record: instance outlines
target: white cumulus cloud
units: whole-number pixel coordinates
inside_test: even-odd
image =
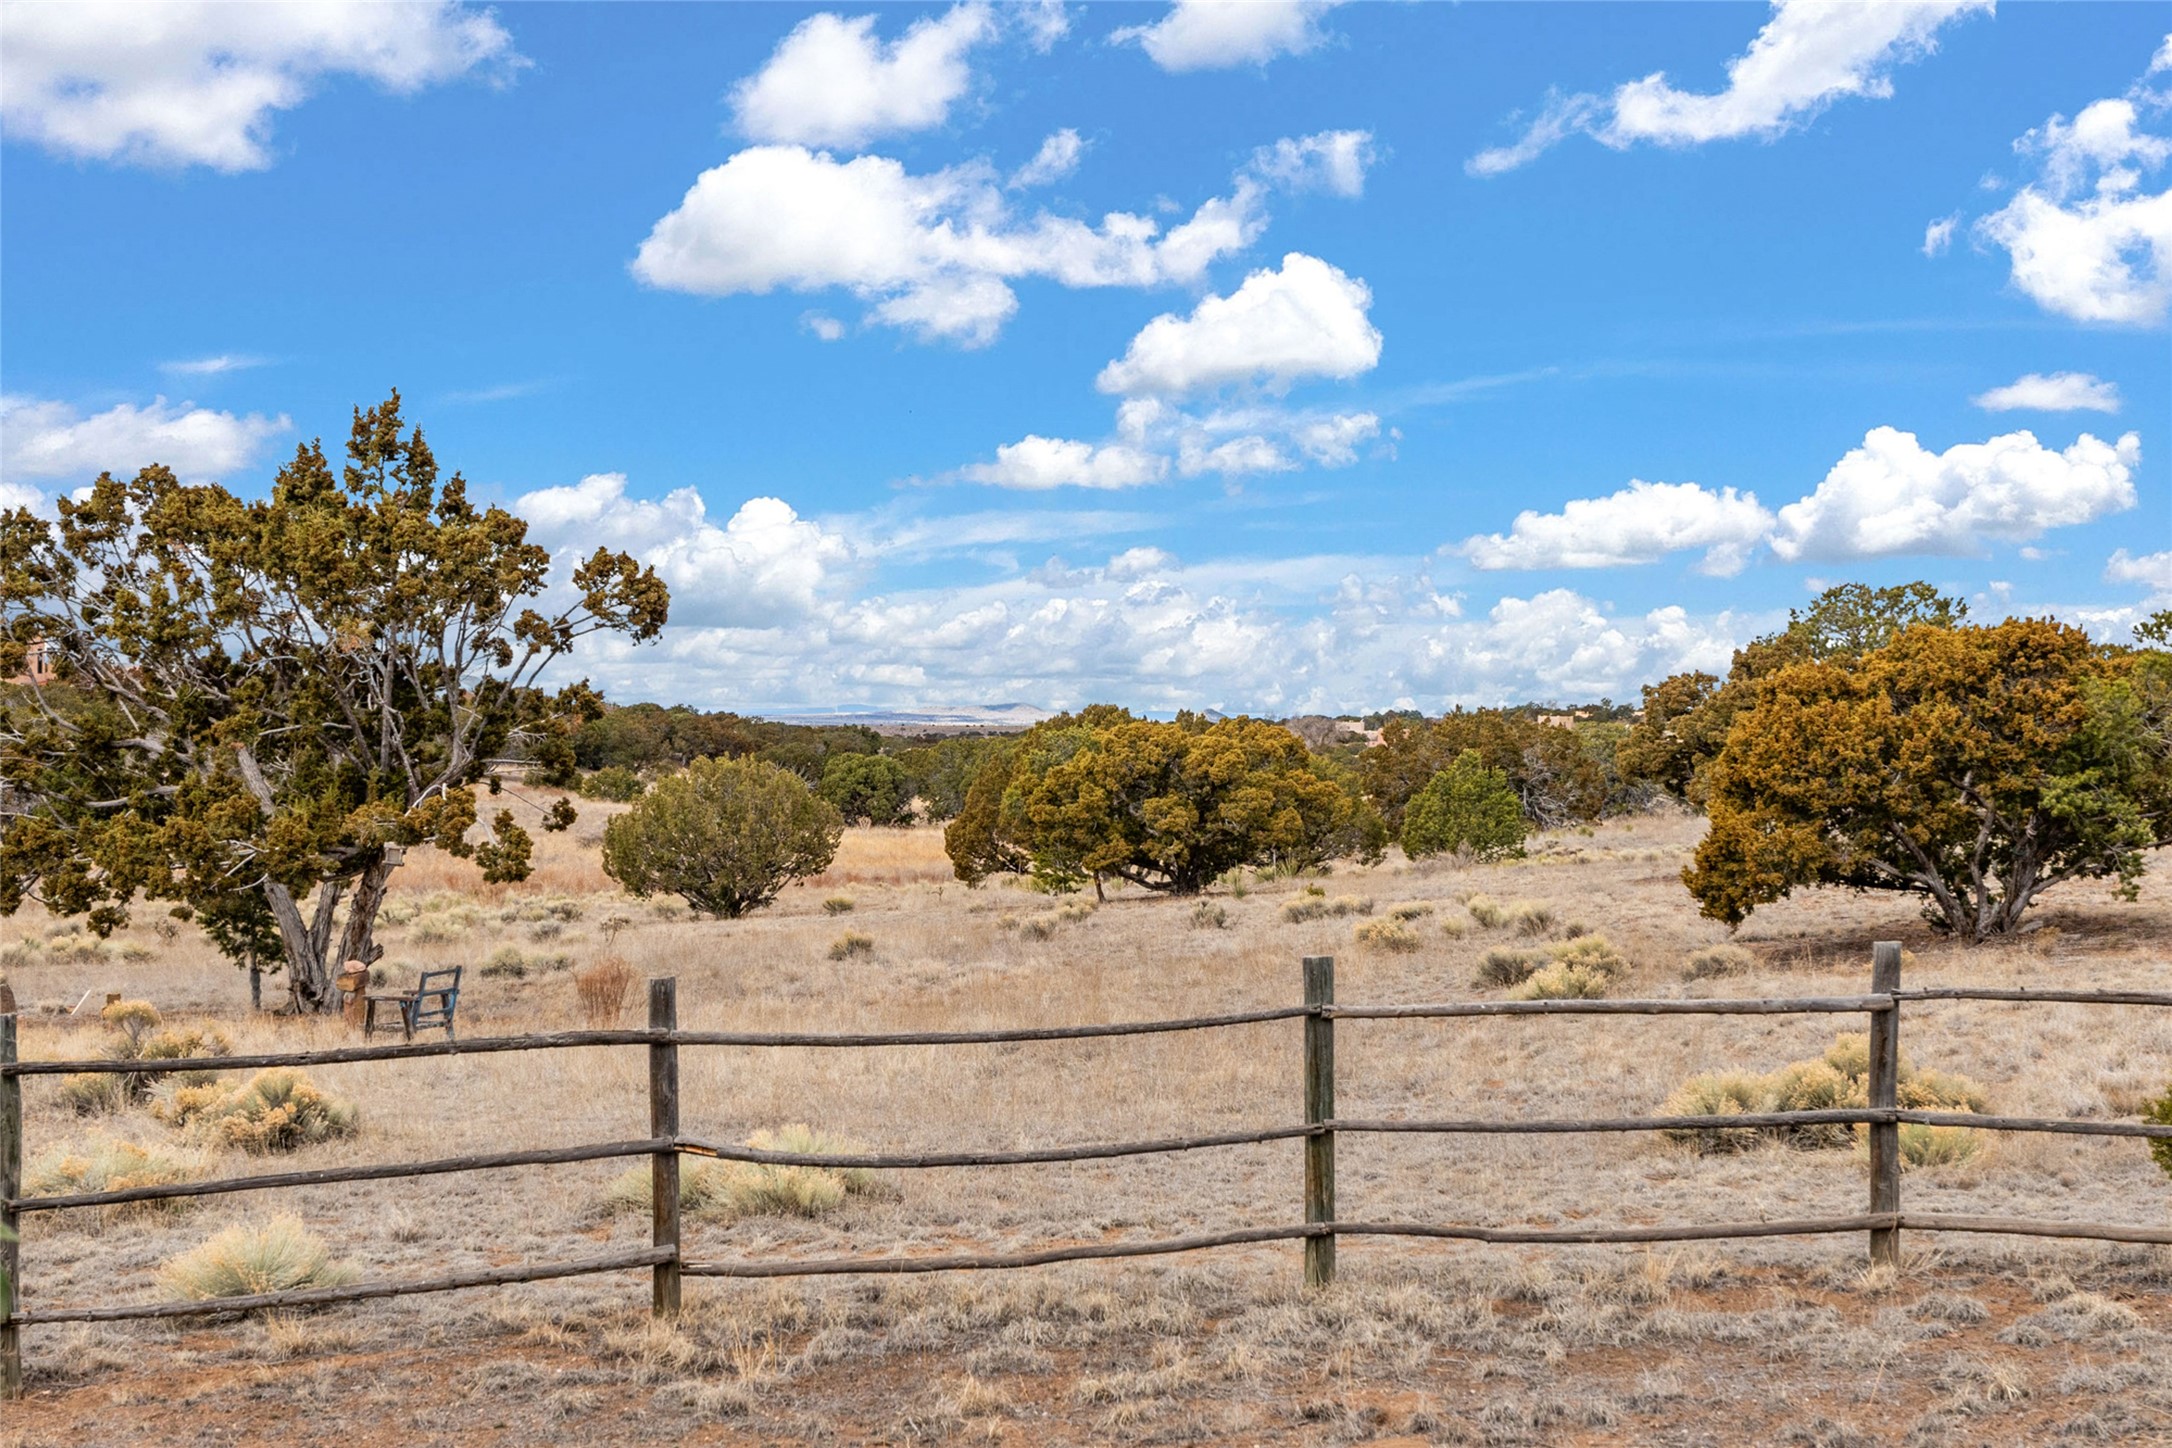
[[[701,175],[674,210],[656,223],[631,264],[635,277],[651,286],[707,296],[842,288],[869,302],[874,320],[971,345],[990,342],[1018,306],[1010,281],[1038,276],[1072,288],[1195,283],[1213,261],[1251,244],[1266,223],[1261,184],[1247,177],[1167,231],[1145,215],[1111,212],[1097,226],[1043,212],[1028,217],[1012,212],[994,175],[983,165],[967,165],[915,176],[893,159],[868,154],[847,160],[797,146],[760,146],[741,151]]]
[[[1992,541],[2024,542],[2052,528],[2079,524],[2132,507],[2137,502],[2132,473],[2140,461],[2139,439],[2131,432],[2110,444],[2086,433],[2063,452],[2049,449],[2024,430],[1934,453],[1923,448],[1914,434],[1879,426],[1837,464],[1811,495],[1781,508],[1770,545],[1783,560],[1846,560],[1909,554],[1976,554]]]
[[[1167,313],[1152,320],[1133,338],[1124,356],[1105,366],[1096,383],[1105,392],[1181,395],[1249,381],[1280,389],[1305,378],[1352,378],[1378,364],[1383,338],[1368,316],[1372,296],[1365,283],[1314,257],[1292,251],[1278,269],[1255,271],[1230,296],[1206,296],[1187,317]]]
[[[1031,159],[1012,173],[1007,184],[1013,189],[1028,189],[1049,184],[1070,175],[1077,168],[1085,149],[1085,144],[1076,129],[1064,128],[1048,136]]]
[[[89,479],[104,471],[130,476],[147,465],[164,464],[185,480],[215,480],[251,464],[266,441],[292,428],[288,416],[241,415],[169,402],[158,396],[147,407],[124,403],[86,417],[64,402],[19,397],[0,397],[0,479]]]
[[[1065,486],[1105,489],[1122,489],[1159,481],[1167,475],[1167,459],[1123,443],[1101,445],[1029,434],[1017,442],[998,447],[995,463],[970,465],[961,474],[970,481],[1023,490],[1044,490]]]
[[[1975,406],[1990,411],[2022,410],[2057,411],[2088,410],[2114,414],[2120,410],[2121,399],[2117,385],[2087,373],[2061,372],[2052,374],[2029,373],[2006,385],[1987,390],[1971,399]]]
[[[1660,72],[1620,85],[1608,98],[1585,94],[1552,97],[1518,141],[1474,155],[1465,168],[1475,176],[1494,176],[1521,166],[1572,134],[1585,133],[1618,150],[1642,143],[1685,147],[1741,137],[1773,138],[1793,130],[1837,100],[1850,97],[1884,98],[1892,94],[1891,69],[1932,51],[1938,29],[1958,16],[1991,8],[1991,0],[1774,0],[1771,17],[1743,53],[1728,63],[1728,85],[1714,94],[1679,90]]]
[[[2104,576],[2107,581],[2140,585],[2148,589],[2153,596],[2172,596],[2172,550],[2136,556],[2122,548],[2114,552],[2107,562]]]
[[[995,34],[995,16],[986,4],[966,3],[938,16],[919,19],[888,45],[874,35],[876,16],[843,17],[822,12],[805,19],[788,34],[761,70],[733,88],[732,101],[739,130],[759,141],[854,148],[878,136],[923,130],[941,125],[970,82],[969,51]]]
[[[0,7],[0,125],[10,135],[69,157],[164,166],[203,165],[231,173],[268,167],[273,115],[300,105],[318,84],[339,76],[359,76],[401,95],[482,70],[503,73],[522,63],[494,14],[444,0],[380,3],[370,0],[315,0],[306,4],[185,3],[181,0],[71,0],[67,3],[18,3]]]
[[[576,484],[542,489],[520,496],[513,510],[528,521],[534,537],[561,555],[584,557],[599,545],[626,551],[653,566],[671,591],[673,624],[759,630],[794,624],[820,612],[854,562],[853,548],[844,537],[798,515],[792,507],[775,497],[755,497],[743,502],[721,528],[710,522],[699,491],[681,487],[657,501],[628,499],[624,473],[591,474]]]
[[[1669,484],[1633,480],[1627,488],[1601,498],[1570,500],[1559,513],[1520,512],[1507,533],[1468,538],[1457,551],[1480,569],[1602,568],[1655,562],[1672,551],[1705,549],[1702,571],[1721,577],[1737,573],[1772,526],[1774,516],[1751,495],[1728,487],[1712,490],[1695,483]]]
[[[1160,69],[1176,72],[1263,64],[1282,54],[1300,54],[1318,47],[1326,39],[1318,21],[1338,0],[1178,0],[1162,18],[1152,24],[1118,29],[1110,38],[1119,43],[1138,43]]]
[[[1377,158],[1371,132],[1360,130],[1338,130],[1279,140],[1254,152],[1253,171],[1293,192],[1321,190],[1347,198],[1361,197],[1366,174]]]
[[[2010,253],[2012,285],[2046,310],[2077,321],[2157,326],[2172,312],[2172,189],[2149,193],[2142,182],[2172,155],[2172,139],[2137,131],[2137,101],[2124,97],[2094,101],[2070,122],[2058,115],[2014,143],[2018,153],[2039,159],[2039,179],[2018,189],[2005,207],[1977,222],[1979,234]]]

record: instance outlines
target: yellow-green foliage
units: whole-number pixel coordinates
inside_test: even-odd
[[[855,902],[851,897],[841,896],[833,896],[824,900],[822,907],[825,913],[833,916],[851,912],[855,907]]]
[[[1599,976],[1610,982],[1625,976],[1629,969],[1629,961],[1601,934],[1584,934],[1551,948],[1551,955],[1557,964]]]
[[[682,1157],[680,1172],[680,1201],[686,1214],[721,1219],[763,1215],[820,1216],[842,1206],[848,1197],[886,1194],[890,1188],[879,1174],[866,1168],[721,1161]],[[774,1130],[759,1130],[745,1144],[757,1150],[806,1155],[859,1154],[866,1149],[857,1142],[825,1135],[797,1122]],[[650,1209],[651,1173],[645,1165],[622,1174],[607,1191],[606,1203],[614,1211],[644,1212]]]
[[[1474,927],[1475,923],[1466,914],[1449,914],[1440,917],[1439,924],[1444,934],[1452,939],[1460,938],[1469,933]]]
[[[1401,922],[1407,922],[1434,914],[1434,907],[1430,902],[1420,901],[1399,903],[1387,911],[1388,919]]]
[[[165,1263],[160,1272],[161,1283],[178,1298],[200,1300],[344,1285],[358,1276],[351,1264],[333,1259],[326,1244],[290,1214],[258,1225],[236,1225],[226,1228],[197,1247]]]
[[[1665,1115],[1698,1115],[1862,1109],[1868,1106],[1869,1043],[1864,1032],[1841,1034],[1823,1057],[1792,1062],[1762,1077],[1733,1073],[1692,1078],[1660,1108]],[[1901,1058],[1895,1098],[1902,1109],[1981,1114],[1989,1109],[1983,1087],[1965,1077],[1942,1071],[1917,1071],[1905,1057]],[[1762,1136],[1807,1149],[1843,1145],[1862,1128],[1845,1124],[1799,1124],[1765,1130],[1721,1132],[1689,1128],[1671,1129],[1667,1135],[1707,1153],[1749,1149]],[[1902,1158],[1907,1165],[1939,1164],[1968,1159],[1978,1148],[1976,1133],[1965,1127],[1902,1127]],[[1713,1104],[1725,1101],[1738,1102],[1730,1108]],[[1726,1091],[1717,1095],[1719,1082],[1726,1083]]]
[[[1756,966],[1756,956],[1746,948],[1729,942],[1704,947],[1690,954],[1685,961],[1683,975],[1686,980],[1697,980],[1743,974]]]
[[[840,961],[874,954],[875,942],[872,937],[863,933],[847,931],[836,939],[829,948],[828,955],[831,960]]]
[[[1489,895],[1480,893],[1471,895],[1465,902],[1468,913],[1480,926],[1490,929],[1500,926],[1508,918],[1505,909]]]
[[[1337,918],[1353,915],[1371,915],[1375,904],[1370,898],[1345,895],[1329,899],[1321,892],[1309,889],[1306,894],[1285,904],[1282,911],[1284,920],[1295,924],[1321,918]]]
[[[100,1017],[112,1033],[100,1053],[113,1060],[175,1060],[232,1054],[231,1038],[214,1027],[162,1028],[162,1018],[150,1001],[123,1000],[104,1007]],[[154,1077],[132,1073],[87,1073],[63,1078],[61,1100],[79,1115],[111,1114],[141,1103],[151,1093]],[[169,1078],[184,1084],[199,1084],[216,1079],[216,1071],[200,1070],[172,1073]]]
[[[1357,943],[1394,953],[1410,953],[1420,949],[1421,941],[1416,930],[1394,919],[1367,920],[1355,927],[1354,936]]]
[[[208,1139],[255,1154],[291,1151],[310,1144],[350,1136],[358,1130],[359,1114],[354,1104],[317,1086],[304,1072],[289,1067],[260,1070],[244,1084],[213,1083],[179,1088],[153,1108],[159,1119]]]
[[[1605,996],[1611,977],[1605,973],[1580,966],[1557,961],[1536,971],[1510,992],[1511,999],[1528,1001],[1535,1000],[1597,999]]]
[[[86,1143],[51,1152],[32,1164],[24,1180],[27,1194],[43,1196],[116,1191],[140,1187],[166,1185],[199,1179],[206,1174],[207,1164],[199,1154],[141,1145],[100,1132],[92,1135]],[[175,1210],[185,1205],[187,1199],[165,1199],[105,1207],[106,1216]]]
[[[1760,1113],[1769,1109],[1770,1088],[1766,1079],[1738,1071],[1694,1076],[1675,1091],[1659,1109],[1664,1116],[1724,1117]],[[1747,1150],[1759,1140],[1755,1132],[1739,1130],[1730,1131],[1672,1128],[1664,1134],[1669,1138],[1692,1146],[1701,1153],[1714,1154]]]

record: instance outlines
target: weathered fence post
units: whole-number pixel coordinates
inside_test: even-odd
[[[1334,1021],[1331,1016],[1319,1014],[1304,1017],[1304,1107],[1308,1126],[1333,1120],[1335,1113]],[[1305,1219],[1308,1224],[1335,1220],[1335,1134],[1329,1130],[1305,1137]],[[1307,1288],[1323,1288],[1334,1284],[1336,1266],[1336,1240],[1332,1233],[1304,1238],[1304,1281]],[[1334,1000],[1333,957],[1307,957],[1303,959],[1304,1005],[1331,1006]]]
[[[21,1280],[18,1215],[12,1206],[22,1187],[23,1110],[20,1076],[0,1075],[0,1278],[5,1280],[0,1299],[0,1399],[18,1399],[23,1393],[19,1326],[15,1320]],[[0,981],[0,1064],[12,1065],[18,1060],[17,1007],[11,987]]]
[[[1897,1106],[1900,1012],[1897,998],[1890,1009],[1871,1012],[1869,1033],[1868,1104],[1873,1109],[1891,1110]],[[1874,1214],[1899,1213],[1901,1195],[1898,1128],[1896,1123],[1872,1123],[1868,1128],[1870,1185],[1869,1211]],[[1902,947],[1898,941],[1875,942],[1871,993],[1889,995],[1899,990]],[[1901,1234],[1897,1226],[1871,1230],[1869,1246],[1872,1264],[1898,1264]]]
[[[653,1245],[671,1249],[670,1258],[653,1266],[652,1317],[675,1318],[681,1309],[681,1282],[679,1156],[675,1145],[679,1130],[678,1069],[676,1044],[660,1042],[649,1045],[650,1136],[673,1141],[672,1146],[651,1156]],[[676,1030],[676,978],[650,978],[648,1023],[651,1030]]]

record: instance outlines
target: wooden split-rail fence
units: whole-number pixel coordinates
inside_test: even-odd
[[[1896,1263],[1903,1231],[1986,1233],[2172,1245],[2172,1228],[1903,1211],[1898,1130],[1904,1123],[2129,1138],[2172,1138],[2172,1125],[1905,1110],[1897,1106],[1902,1003],[1963,1000],[2169,1007],[2172,994],[2121,990],[2029,990],[1959,987],[1902,990],[1898,942],[1875,945],[1870,994],[1844,997],[1493,1001],[1362,1007],[1335,1002],[1332,957],[1305,957],[1301,1005],[1182,1019],[1042,1028],[856,1033],[693,1031],[678,1029],[674,979],[649,981],[647,1029],[582,1031],[178,1060],[19,1061],[16,1015],[0,1013],[0,1228],[0,1263],[16,1290],[0,1329],[0,1393],[21,1393],[20,1333],[23,1327],[304,1307],[646,1268],[652,1273],[652,1313],[667,1318],[679,1310],[682,1279],[917,1273],[1016,1268],[1079,1260],[1129,1258],[1280,1241],[1301,1242],[1305,1284],[1323,1288],[1335,1281],[1337,1241],[1343,1237],[1390,1236],[1517,1244],[1625,1244],[1863,1232],[1873,1263]],[[23,1077],[80,1073],[151,1074],[634,1045],[648,1051],[650,1123],[646,1138],[388,1164],[342,1166],[64,1195],[22,1196]],[[682,1133],[679,1112],[679,1048],[844,1048],[937,1047],[1104,1038],[1208,1030],[1284,1020],[1302,1021],[1302,1123],[1251,1131],[1013,1151],[809,1154],[707,1142]],[[239,1192],[644,1156],[652,1163],[651,1245],[594,1257],[411,1279],[203,1300],[100,1306],[24,1306],[17,1228],[27,1214]],[[703,1260],[682,1252],[678,1181],[681,1155],[770,1164],[908,1170],[1072,1162],[1191,1151],[1280,1140],[1303,1143],[1302,1221],[1163,1239],[1058,1246],[1031,1252],[821,1259]],[[1867,1014],[1870,1026],[1867,1107],[1726,1115],[1517,1120],[1346,1119],[1335,1114],[1335,1040],[1338,1021],[1550,1016]],[[1863,1125],[1869,1138],[1867,1211],[1849,1216],[1678,1225],[1531,1228],[1339,1219],[1336,1206],[1335,1143],[1344,1134],[1501,1134],[1753,1130],[1812,1125]]]

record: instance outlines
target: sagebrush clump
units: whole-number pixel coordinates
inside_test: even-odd
[[[1408,953],[1417,951],[1421,945],[1420,935],[1409,925],[1393,919],[1368,920],[1355,927],[1354,939],[1359,944],[1395,953]]]
[[[1329,898],[1317,890],[1308,890],[1306,894],[1285,904],[1281,912],[1284,920],[1291,923],[1300,923],[1323,918],[1338,918],[1353,915],[1371,915],[1375,902],[1370,898],[1347,895]]]
[[[173,1184],[201,1179],[209,1167],[201,1154],[158,1146],[146,1146],[100,1132],[94,1133],[86,1143],[47,1154],[31,1166],[24,1179],[27,1194],[41,1196],[107,1192]],[[111,1205],[101,1209],[106,1220],[127,1215],[176,1211],[190,1204],[186,1199],[166,1199]]]
[[[294,1068],[275,1067],[259,1071],[243,1084],[215,1082],[177,1088],[152,1108],[160,1120],[209,1140],[258,1154],[285,1152],[357,1134],[360,1114],[354,1103],[318,1086],[306,1073]]]
[[[149,1000],[122,1000],[105,1006],[100,1017],[112,1034],[99,1053],[112,1060],[178,1060],[231,1055],[231,1038],[215,1027],[164,1028],[161,1015]],[[140,1104],[148,1098],[156,1081],[163,1078],[179,1085],[198,1085],[217,1078],[216,1071],[203,1069],[154,1075],[133,1072],[87,1073],[65,1077],[60,1089],[62,1100],[79,1115],[109,1115]]]
[[[838,937],[829,947],[828,958],[834,961],[842,961],[864,956],[872,956],[875,949],[875,940],[865,933],[847,931]]]
[[[1690,981],[1739,975],[1754,968],[1757,962],[1754,954],[1746,948],[1732,943],[1722,943],[1704,947],[1690,954],[1684,962],[1683,979]]]
[[[1685,1082],[1659,1109],[1670,1116],[1718,1116],[1757,1113],[1863,1109],[1869,1105],[1869,1043],[1867,1033],[1845,1033],[1822,1057],[1795,1061],[1763,1076],[1734,1072],[1702,1075]],[[1813,1149],[1843,1145],[1862,1130],[1849,1123],[1800,1123],[1752,1130],[1717,1131],[1694,1127],[1669,1128],[1666,1136],[1706,1154],[1748,1150],[1763,1140],[1777,1140],[1798,1148]],[[1916,1070],[1905,1056],[1900,1059],[1895,1098],[1901,1109],[1979,1114],[1989,1110],[1988,1096],[1979,1084],[1955,1073]],[[1976,1133],[1967,1127],[1911,1125],[1917,1130],[1903,1129],[1902,1154],[1905,1164],[1921,1165],[1964,1160],[1977,1150]]]
[[[881,1174],[866,1168],[682,1158],[679,1175],[681,1208],[686,1214],[721,1219],[767,1215],[818,1217],[839,1208],[851,1196],[884,1196],[892,1190]],[[822,1134],[803,1122],[754,1132],[744,1144],[756,1150],[810,1156],[860,1154],[866,1149],[856,1141]],[[606,1205],[615,1212],[647,1212],[651,1201],[651,1172],[645,1165],[623,1173],[606,1192]]]
[[[195,1248],[168,1261],[160,1270],[160,1282],[174,1295],[191,1301],[346,1285],[359,1275],[351,1264],[334,1259],[328,1246],[295,1216],[284,1215],[258,1225],[239,1224],[228,1227]]]

